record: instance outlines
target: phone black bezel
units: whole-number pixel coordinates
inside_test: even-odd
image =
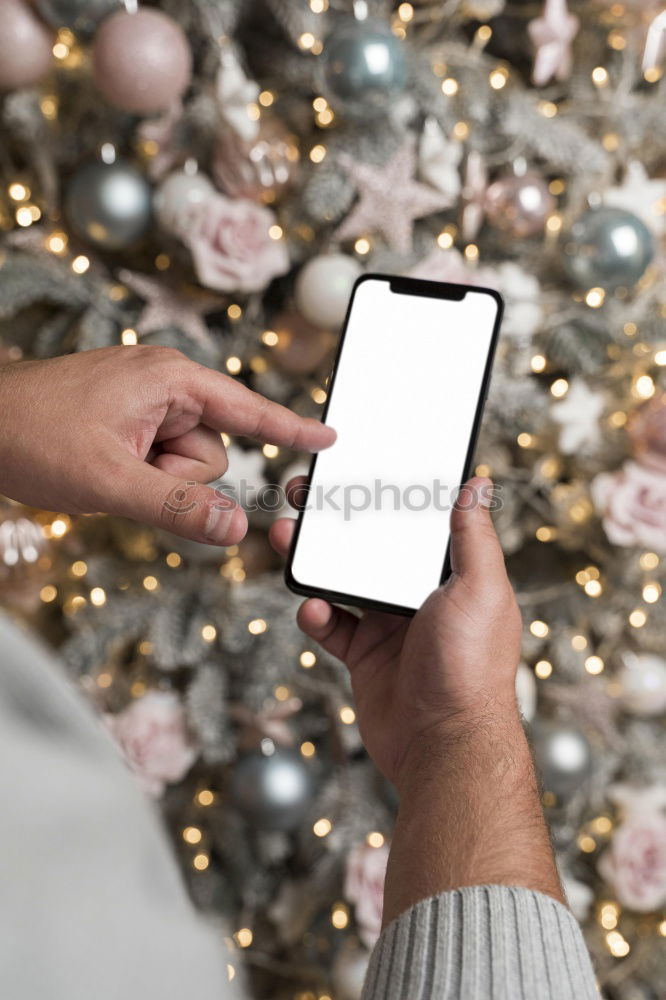
[[[467,452],[460,482],[465,483],[470,475],[489,386],[504,306],[503,298],[496,290],[480,286],[443,282],[371,272],[362,275],[354,282],[328,384],[327,398],[322,415],[322,423],[326,419],[356,291],[363,282],[370,280],[389,281],[391,291],[435,298],[462,300],[468,291],[489,295],[496,301],[497,311],[483,375]],[[296,580],[292,571],[292,564],[305,511],[299,510],[284,573],[286,585],[293,592],[302,596],[322,598],[332,603],[412,617],[418,610],[304,584]],[[446,552],[440,582],[440,586],[451,574],[449,542]],[[307,478],[307,490],[312,480],[318,455],[313,454]]]

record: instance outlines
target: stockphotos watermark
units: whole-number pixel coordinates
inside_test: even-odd
[[[231,500],[240,506],[248,513],[255,511],[277,513],[292,507],[298,510],[329,510],[341,514],[344,521],[351,521],[354,516],[362,512],[383,510],[421,512],[428,510],[447,512],[456,506],[463,510],[470,509],[480,502],[491,511],[499,511],[503,506],[501,486],[486,483],[472,489],[463,485],[452,487],[436,478],[429,483],[396,484],[377,478],[370,483],[320,484],[311,487],[302,482],[288,490],[278,485],[257,486],[244,479],[233,485],[222,482],[213,487],[214,492],[220,499],[220,506],[228,509]],[[198,506],[193,492],[202,484],[192,481],[188,481],[171,492],[163,505],[171,514],[186,514]]]

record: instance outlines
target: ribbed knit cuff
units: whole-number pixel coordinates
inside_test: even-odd
[[[467,887],[421,901],[385,928],[372,955],[361,1000],[600,1000],[589,955],[578,923],[568,909],[547,895],[527,889],[494,885]]]

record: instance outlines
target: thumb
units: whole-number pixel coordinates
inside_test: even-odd
[[[113,478],[115,485],[99,501],[102,510],[167,530],[182,537],[206,544],[228,545],[235,544],[244,537],[248,526],[245,512],[234,500],[221,491],[191,480],[179,479],[137,458],[128,456],[121,461],[119,471]]]
[[[451,532],[451,563],[453,572],[473,583],[490,582],[499,575],[506,577],[503,553],[489,513],[489,506],[493,498],[493,483],[489,478],[473,477],[461,488],[452,511],[450,524]]]

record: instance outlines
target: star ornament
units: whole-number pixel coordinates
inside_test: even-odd
[[[204,293],[173,289],[161,282],[144,275],[124,269],[118,272],[119,279],[146,302],[136,327],[139,334],[146,334],[175,327],[195,343],[205,347],[214,343],[203,317],[207,313],[219,309],[224,303],[224,299]]]
[[[571,44],[578,30],[579,20],[577,16],[569,13],[566,0],[545,0],[542,16],[529,22],[528,31],[536,50],[533,72],[533,81],[538,86],[542,86],[554,77],[559,80],[566,79],[570,74],[572,66]]]
[[[446,208],[450,205],[450,196],[415,180],[416,154],[414,142],[408,140],[385,165],[377,166],[357,162],[344,153],[338,160],[355,185],[359,195],[359,200],[334,234],[334,238],[341,241],[354,238],[372,232],[380,232],[394,251],[405,254],[411,251],[414,220]]]
[[[596,447],[601,437],[599,420],[605,405],[603,395],[590,389],[582,379],[574,379],[564,400],[553,403],[551,410],[552,419],[560,426],[559,445],[563,454],[574,454],[586,443]]]

